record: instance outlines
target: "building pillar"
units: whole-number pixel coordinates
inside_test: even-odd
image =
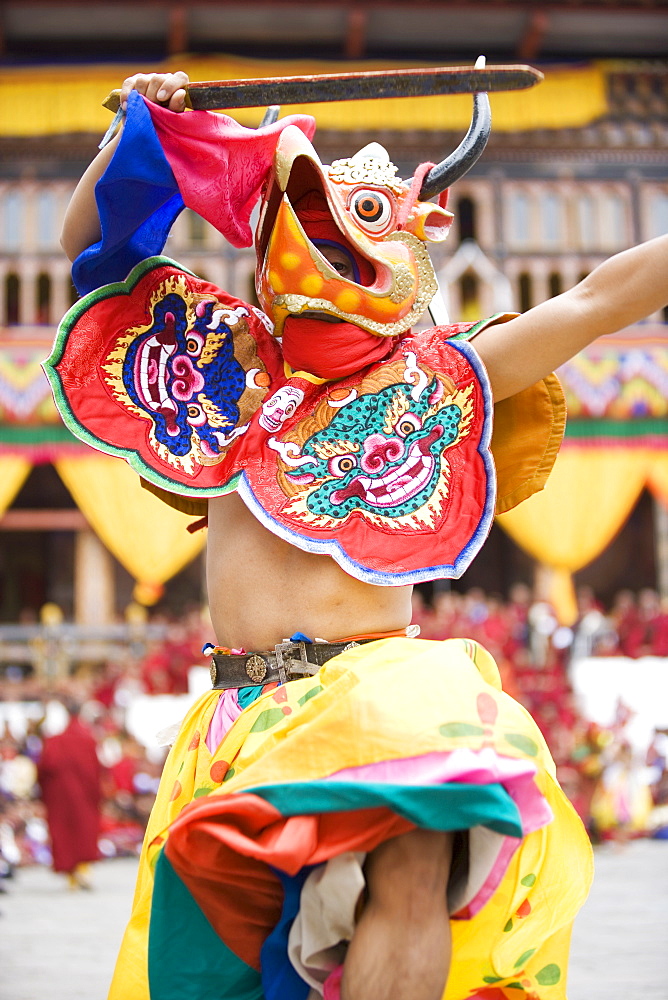
[[[545,301],[550,298],[549,285],[549,276],[550,266],[548,261],[544,258],[536,258],[532,263],[530,272],[533,285],[533,306]]]
[[[563,290],[565,291],[575,286],[579,280],[579,274],[581,270],[579,259],[576,255],[568,255],[561,258],[560,267],[563,285]]]
[[[92,530],[86,529],[76,533],[75,540],[74,595],[74,614],[76,623],[82,625],[103,625],[113,623],[115,612],[115,600],[114,569],[111,555]]]
[[[36,321],[36,270],[33,260],[19,260],[16,272],[19,278],[19,325],[34,325]]]
[[[656,498],[653,503],[654,509],[654,525],[657,590],[662,598],[668,598],[668,509],[662,501]]]

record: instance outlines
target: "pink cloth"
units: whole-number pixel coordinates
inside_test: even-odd
[[[340,994],[343,971],[342,965],[334,969],[324,983],[324,987],[323,1000],[340,1000]]]
[[[333,781],[354,780],[391,783],[405,785],[442,784],[450,782],[477,784],[500,783],[518,807],[524,836],[542,827],[553,819],[553,812],[535,782],[536,766],[526,759],[505,757],[497,754],[490,746],[479,751],[462,748],[446,753],[435,752],[424,756],[386,761],[340,770],[325,780]],[[470,832],[472,853],[476,852],[481,865],[477,882],[465,904],[452,915],[456,919],[467,919],[479,911],[489,900],[497,889],[521,840],[512,837],[499,835],[494,844],[487,844],[486,859],[483,861],[475,830]],[[332,992],[332,999],[339,995]]]
[[[206,746],[213,755],[223,739],[243,710],[238,701],[238,689],[227,689],[222,691],[206,736]]]
[[[217,228],[234,247],[252,246],[253,239],[249,219],[271,165],[278,138],[287,125],[296,125],[311,139],[315,131],[315,119],[307,115],[291,115],[271,125],[256,129],[245,128],[228,116],[206,111],[188,111],[178,115],[147,100],[147,107],[165,155],[172,169],[185,205],[199,214]]]
[[[495,782],[502,784],[517,806],[525,835],[539,829],[552,820],[553,816],[551,809],[535,783],[536,766],[524,758],[501,757],[490,747],[478,751],[462,748],[447,754],[436,752],[418,757],[385,761],[339,771],[324,780],[335,781],[354,780],[412,785],[457,782],[476,784],[484,784]]]

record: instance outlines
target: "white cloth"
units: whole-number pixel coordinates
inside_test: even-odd
[[[366,857],[364,853],[346,852],[319,866],[310,873],[301,890],[299,911],[293,922],[288,939],[288,955],[291,963],[301,978],[312,987],[307,1000],[319,1000],[323,995],[324,983],[333,969],[344,962],[348,942],[352,939],[355,927],[355,916],[358,900],[365,887],[363,865]],[[476,897],[498,859],[504,840],[502,836],[482,825],[469,830],[469,865],[462,878],[448,886],[448,904],[450,913],[456,913],[464,908]]]

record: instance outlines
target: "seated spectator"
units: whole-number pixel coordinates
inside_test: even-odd
[[[464,636],[463,630],[464,626],[462,618],[462,596],[454,590],[441,590],[434,595],[433,613],[429,633],[424,637],[440,640]]]

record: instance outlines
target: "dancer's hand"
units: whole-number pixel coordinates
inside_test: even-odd
[[[110,161],[119,141],[121,129],[101,150],[81,178],[66,212],[61,235],[61,244],[68,257],[73,260],[87,247],[99,240],[101,235],[95,195],[95,185]],[[136,90],[150,101],[160,104],[176,112],[182,112],[185,107],[186,89],[189,79],[185,72],[172,73],[136,74],[123,81],[120,98],[125,109],[130,90]]]
[[[121,105],[125,110],[130,91],[136,90],[150,101],[166,107],[175,112],[181,112],[185,109],[186,89],[189,82],[189,77],[185,72],[179,71],[175,73],[159,73],[145,74],[139,73],[125,79],[122,85],[120,96]]]

